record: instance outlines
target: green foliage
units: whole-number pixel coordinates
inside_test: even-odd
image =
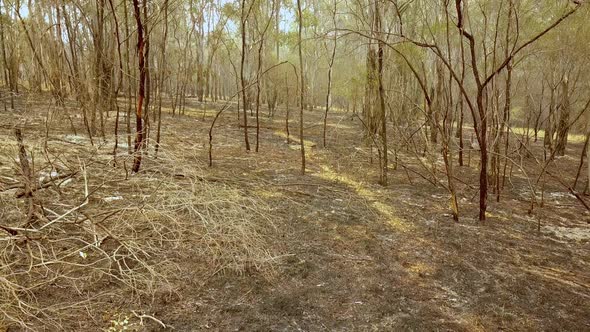
[[[220,13],[222,16],[234,19],[235,18],[239,19],[240,15],[240,6],[238,2],[227,2],[222,5],[221,9],[221,13]]]

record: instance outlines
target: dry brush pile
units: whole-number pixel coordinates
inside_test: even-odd
[[[172,294],[175,289],[171,277],[179,272],[181,261],[195,262],[192,268],[204,278],[220,272],[241,273],[249,270],[271,276],[276,255],[269,249],[268,236],[273,230],[268,207],[263,202],[221,182],[207,180],[194,161],[197,156],[162,145],[156,158],[153,152],[145,157],[144,169],[138,174],[129,173],[132,157],[120,149],[116,160],[112,154],[112,141],[93,146],[83,137],[71,135],[33,137],[32,130],[25,129],[21,145],[16,138],[14,129],[0,131],[0,237],[0,327],[14,326],[24,329],[64,328],[64,324],[83,321],[85,316],[92,327],[116,304],[141,309],[138,303],[146,303],[163,292]]]

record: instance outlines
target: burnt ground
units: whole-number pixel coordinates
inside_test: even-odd
[[[254,269],[239,273],[228,271],[210,271],[208,275],[194,273],[199,262],[177,254],[170,256],[181,268],[170,280],[171,292],[165,295],[160,294],[142,303],[140,307],[177,331],[574,331],[590,331],[590,213],[554,179],[545,176],[543,205],[537,204],[530,215],[530,194],[524,172],[513,166],[498,203],[490,192],[488,221],[477,222],[477,153],[471,153],[470,166],[456,167],[461,219],[458,223],[453,222],[449,212],[449,198],[446,190],[427,181],[428,173],[404,144],[397,143],[397,168],[391,167],[388,187],[378,185],[377,163],[371,164],[369,148],[362,143],[361,124],[347,113],[335,110],[330,116],[328,148],[323,148],[321,141],[321,110],[306,111],[307,174],[300,176],[300,153],[295,142],[288,144],[284,135],[284,110],[280,110],[273,119],[261,116],[260,152],[245,152],[242,129],[238,126],[234,110],[221,116],[214,132],[213,167],[207,168],[207,133],[214,113],[211,109],[202,117],[201,106],[190,100],[188,114],[174,117],[166,115],[163,127],[163,149],[174,149],[195,156],[181,161],[202,169],[204,181],[214,181],[239,190],[245,195],[262,199],[269,205],[273,230],[267,237],[268,245],[276,255],[271,273],[263,273]],[[566,183],[572,183],[577,169],[582,142],[570,143],[566,156],[558,159],[548,168]],[[534,183],[540,170],[532,157],[524,161],[526,173]],[[296,111],[292,110],[291,135],[297,139]],[[540,141],[531,146],[538,159],[542,157]],[[121,302],[117,310],[123,312],[138,305]],[[142,330],[165,330],[150,321]],[[62,135],[70,131],[63,125],[51,134]],[[442,165],[438,159],[437,176],[444,181]],[[254,149],[254,128],[250,128],[250,141]],[[95,322],[88,325],[98,329],[107,328]]]

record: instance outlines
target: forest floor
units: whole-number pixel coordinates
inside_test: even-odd
[[[143,171],[131,177],[134,185],[125,186],[125,170],[120,164],[111,171],[114,182],[92,191],[98,195],[128,198],[139,188],[167,176],[181,188],[207,183],[247,199],[242,209],[258,205],[262,208],[243,217],[261,229],[256,245],[270,257],[262,263],[235,269],[216,268],[203,256],[189,250],[191,242],[164,254],[176,269],[166,277],[166,287],[136,302],[122,298],[73,321],[62,321],[63,326],[100,330],[108,328],[116,315],[129,315],[130,329],[159,331],[165,329],[153,319],[143,316],[145,325],[139,326],[140,311],[179,331],[558,331],[590,331],[590,214],[562,185],[548,177],[544,186],[543,206],[536,206],[530,215],[530,194],[525,173],[514,166],[497,203],[490,192],[487,222],[477,222],[477,152],[471,153],[470,166],[455,166],[461,220],[454,223],[450,215],[448,192],[441,186],[434,186],[418,159],[403,145],[398,151],[397,169],[391,168],[388,187],[378,185],[377,161],[371,165],[369,149],[362,142],[360,122],[347,113],[336,110],[329,115],[328,148],[322,148],[322,110],[305,111],[306,176],[300,175],[300,152],[296,141],[287,143],[284,128],[284,110],[280,110],[273,119],[261,115],[260,152],[245,152],[243,128],[238,127],[235,110],[222,115],[213,133],[213,167],[208,168],[208,130],[215,113],[213,108],[203,114],[201,105],[190,99],[187,115],[163,118],[161,155],[169,156],[171,164],[185,167],[168,172],[157,167],[168,167],[151,156],[144,158]],[[14,141],[11,124],[28,121],[23,132],[26,144],[43,141],[45,112],[41,104],[28,106],[33,111],[3,113],[2,142]],[[558,158],[549,168],[567,183],[572,183],[577,170],[582,143],[572,142],[565,157]],[[54,145],[74,135],[65,119],[49,122],[55,150],[72,144]],[[525,172],[534,183],[541,169],[532,157],[525,159]],[[63,299],[76,291],[63,289],[38,296]],[[297,139],[297,110],[291,109],[291,137]],[[16,177],[6,158],[0,171],[7,179]],[[161,195],[186,195],[181,189],[157,193],[157,200],[169,199]],[[92,151],[108,160],[113,145]],[[532,144],[534,153],[542,160],[542,142]],[[122,203],[101,201],[95,208],[105,209]],[[437,159],[437,176],[444,181],[444,167]],[[88,151],[89,141],[75,142],[75,146]],[[255,145],[255,128],[249,128],[252,151]],[[249,126],[255,123],[255,117],[249,117]]]

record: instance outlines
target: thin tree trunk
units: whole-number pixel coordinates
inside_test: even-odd
[[[250,5],[246,14],[246,0],[242,0],[241,13],[241,44],[242,48],[241,51],[241,59],[240,76],[242,92],[242,96],[244,128],[244,138],[247,152],[250,151],[250,147],[248,135],[248,123],[246,107],[247,107],[247,95],[244,68],[245,67],[246,51],[246,28],[247,18],[250,12],[251,7]]]
[[[140,73],[138,97],[136,112],[136,133],[134,153],[135,153],[134,161],[132,171],[134,172],[138,172],[140,168],[142,158],[141,157],[141,150],[143,145],[144,131],[142,124],[142,118],[143,103],[145,96],[145,84],[146,78],[145,59],[144,46],[145,48],[144,33],[144,27],[141,16],[139,4],[138,0],[133,0],[134,14],[137,25],[137,34],[138,38],[137,49],[139,60],[138,68]],[[146,5],[144,1],[144,11]]]
[[[123,0],[123,5],[125,24],[125,36],[127,36],[125,39],[125,54],[126,58],[125,60],[127,79],[127,97],[126,120],[126,134],[127,142],[128,154],[132,154],[133,150],[131,142],[132,133],[131,132],[131,116],[133,101],[132,90],[133,88],[131,76],[131,58],[130,54],[131,50],[129,40],[130,33],[129,28],[129,18],[127,6],[127,0]]]
[[[150,138],[151,130],[151,125],[149,113],[150,108],[151,96],[151,79],[150,70],[151,66],[150,59],[150,48],[149,31],[146,27],[144,35],[144,51],[145,91],[143,117],[143,153],[147,154],[149,150],[148,147]],[[146,1],[144,0],[143,12],[144,20],[145,25],[148,20]]]
[[[120,73],[119,77],[119,81],[117,82],[114,94],[114,103],[116,107],[115,130],[114,129],[115,138],[115,142],[113,150],[113,158],[116,165],[116,159],[119,137],[119,130],[120,108],[118,102],[118,97],[121,85],[122,85],[124,72],[123,69],[123,62],[121,50],[121,46],[119,29],[119,25],[114,5],[112,0],[109,0],[109,3],[111,11],[112,12],[115,24],[115,32],[117,43],[117,49],[119,69]]]
[[[261,34],[260,39],[260,44],[258,50],[258,61],[257,65],[256,86],[256,141],[255,152],[259,152],[260,121],[259,119],[260,105],[261,83],[261,73],[263,61],[264,38],[269,27],[272,22],[272,14],[266,24]],[[275,6],[271,6],[271,8]]]
[[[323,145],[324,149],[327,146],[326,141],[327,124],[327,120],[328,114],[330,109],[332,96],[331,97],[332,79],[333,67],[335,59],[337,43],[337,34],[334,30],[333,45],[331,55],[329,63],[328,76],[325,111],[324,115],[323,124]],[[334,1],[333,15],[332,16],[334,28],[336,30],[336,17],[337,3],[338,2]]]
[[[299,122],[300,120],[299,129],[300,142],[301,156],[301,174],[304,175],[306,167],[305,153],[304,138],[304,131],[303,114],[305,102],[305,88],[304,69],[303,65],[302,44],[302,30],[303,22],[301,4],[301,0],[297,0],[298,33],[298,52],[299,60],[300,82],[300,111]]]
[[[12,77],[10,68],[7,60],[6,49],[6,44],[4,32],[4,19],[2,19],[3,15],[1,10],[2,6],[0,6],[0,41],[2,48],[2,57],[4,68],[4,78],[6,83],[9,88],[9,92],[11,109],[14,109],[15,105],[14,104],[14,95],[16,92],[14,88],[16,84],[12,81],[16,78]],[[3,7],[6,4],[2,3]]]
[[[574,182],[572,186],[572,187],[575,191],[583,166],[584,160],[585,159],[587,155],[587,151],[589,143],[590,137],[590,133],[587,133],[586,136],[584,145],[582,151],[579,164]]]
[[[162,44],[161,61],[160,66],[162,67],[160,70],[159,96],[158,107],[158,117],[157,132],[155,152],[155,157],[157,157],[158,151],[160,146],[161,130],[162,101],[162,92],[165,80],[164,76],[166,72],[166,46],[168,31],[168,0],[164,0],[164,34]]]
[[[386,115],[383,79],[383,67],[384,49],[383,41],[379,37],[378,44],[378,49],[377,58],[379,103],[380,113],[380,126],[381,124],[380,133],[382,146],[381,149],[382,158],[381,163],[380,181],[383,186],[387,186],[388,182],[388,150],[386,124],[387,119]],[[378,35],[380,34],[381,26],[381,20],[379,8],[379,0],[375,0],[375,28]]]
[[[558,115],[559,119],[557,126],[556,148],[556,155],[561,156],[565,155],[568,138],[570,124],[568,123],[570,122],[569,87],[568,77],[565,77],[562,82],[561,85],[560,101],[558,107],[559,111]]]
[[[287,74],[285,74],[285,78],[286,98],[286,112],[285,123],[285,127],[287,138],[287,144],[290,144],[290,140],[289,121],[290,114],[289,101],[289,87],[288,83]]]

